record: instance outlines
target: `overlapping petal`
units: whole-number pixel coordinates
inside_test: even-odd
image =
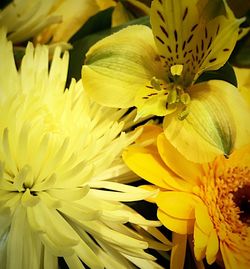
[[[82,69],[83,84],[90,96],[99,103],[113,107],[129,107],[134,105],[134,99],[139,89],[151,80],[154,75],[157,74],[162,77],[165,75],[159,59],[154,42],[152,32],[148,27],[140,25],[128,27],[110,36],[103,39],[90,48],[87,54],[86,62]]]
[[[180,121],[177,114],[164,117],[164,131],[167,138],[178,151],[191,161],[200,162],[208,162],[214,159],[219,154],[229,155],[234,148],[238,148],[243,145],[249,142],[249,123],[250,116],[248,107],[236,88],[227,82],[219,81],[216,80],[197,84],[191,87],[190,91],[192,99],[189,106],[189,113],[186,118]]]

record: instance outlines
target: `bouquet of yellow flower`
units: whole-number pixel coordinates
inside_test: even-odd
[[[250,38],[250,4],[228,0],[65,0],[6,0],[0,3],[0,250],[0,269],[107,269],[128,268],[155,269],[159,268],[182,269],[250,269]]]

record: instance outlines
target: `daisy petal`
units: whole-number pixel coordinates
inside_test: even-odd
[[[193,233],[194,223],[194,219],[180,219],[172,217],[168,215],[163,211],[160,209],[158,209],[157,214],[158,219],[162,222],[162,224],[170,230],[183,235]]]
[[[165,166],[158,153],[156,147],[153,149],[149,149],[137,146],[130,146],[127,150],[123,152],[123,158],[128,167],[137,174],[151,183],[162,188],[167,189],[177,189],[183,190],[189,188],[186,182],[177,177],[169,168]]]
[[[173,269],[180,269],[184,268],[184,264],[185,260],[186,249],[187,235],[181,235],[174,232],[172,236],[173,238],[172,240],[174,245],[171,252],[170,268]]]
[[[167,214],[175,218],[184,219],[194,219],[195,217],[195,196],[189,193],[181,192],[169,191],[164,192],[162,191],[157,195],[156,202],[159,208]]]
[[[110,36],[103,39],[95,44],[88,52],[86,58],[86,65],[83,66],[82,71],[83,83],[84,87],[90,96],[99,103],[113,107],[129,107],[134,105],[134,99],[137,92],[140,88],[150,81],[155,74],[161,74],[163,78],[164,71],[159,67],[159,58],[157,55],[152,33],[149,27],[140,25],[128,27]]]
[[[217,236],[216,231],[217,230],[213,229],[209,236],[208,241],[206,252],[206,257],[208,264],[212,264],[216,259],[216,256],[219,250],[219,241]]]
[[[199,170],[201,169],[200,165],[192,162],[188,160],[182,155],[177,150],[166,138],[166,137],[163,133],[158,136],[157,141],[158,150],[160,154],[162,159],[169,168],[170,166],[172,170],[178,175],[185,180],[186,180],[193,184],[199,182],[197,175],[199,175],[201,171]]]

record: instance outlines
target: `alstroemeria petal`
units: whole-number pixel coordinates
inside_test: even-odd
[[[250,114],[248,107],[236,88],[227,82],[215,80],[194,85],[190,89],[191,101],[189,107],[190,111],[188,115],[184,120],[180,120],[175,116],[165,116],[164,123],[164,131],[167,138],[178,151],[188,159],[195,162],[208,162],[214,159],[215,156],[222,154],[229,155],[233,149],[241,146],[249,142],[250,130],[249,124]]]
[[[47,43],[52,41],[53,43],[63,41],[68,41],[81,27],[89,18],[99,11],[99,7],[94,0],[86,0],[83,2],[80,0],[74,1],[67,0],[63,0],[65,1],[60,1],[53,6],[53,10],[50,15],[57,16],[62,16],[62,22],[57,24],[52,25],[44,29],[41,34],[36,37],[35,42],[42,43]]]
[[[165,212],[160,209],[158,209],[157,214],[158,219],[162,222],[162,224],[170,230],[180,234],[189,234],[193,233],[194,223],[195,220],[193,219],[181,219],[175,218],[166,214]]]
[[[142,87],[139,90],[135,98],[135,105],[137,108],[137,118],[147,116],[149,115],[164,116],[169,113],[166,107],[166,91],[162,90],[158,90],[151,87],[150,85],[145,85],[147,86]]]
[[[83,83],[84,87],[90,96],[99,103],[113,107],[129,107],[134,105],[134,99],[138,90],[151,80],[157,73],[158,77],[163,77],[164,72],[159,58],[156,49],[151,29],[142,25],[137,25],[135,26],[130,26],[114,34],[103,39],[90,48],[86,57],[86,65],[83,66],[82,71]]]
[[[178,175],[185,180],[189,182],[194,184],[194,183],[198,184],[199,181],[197,177],[200,174],[201,170],[201,166],[188,160],[182,155],[180,153],[167,139],[163,132],[157,137],[157,144],[159,153],[162,159],[168,167],[172,167],[170,168]]]
[[[230,55],[238,38],[238,32],[239,26],[242,20],[236,20],[223,0],[211,1],[197,0],[188,1],[184,0],[177,1],[155,0],[152,2],[151,15],[151,23],[156,43],[162,59],[166,66],[169,76],[171,76],[171,66],[179,64],[183,65],[182,77],[185,85],[189,85],[203,70],[214,70],[219,68],[226,62]]]

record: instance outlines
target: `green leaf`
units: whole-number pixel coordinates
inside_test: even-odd
[[[69,43],[72,43],[86,36],[106,29],[111,27],[112,21],[112,15],[114,8],[112,7],[105,10],[99,12],[95,15],[89,18],[87,21],[79,31],[70,39]]]
[[[112,28],[107,29],[90,35],[88,35],[72,43],[73,48],[70,52],[70,58],[68,76],[68,83],[73,77],[77,80],[81,78],[81,70],[83,63],[84,65],[85,56],[90,47],[95,44],[95,43],[101,39],[118,31],[130,25],[139,24],[150,26],[149,17],[147,16],[137,19],[133,20],[123,25]]]
[[[213,80],[221,80],[226,81],[235,86],[236,88],[237,86],[237,80],[233,69],[231,65],[227,62],[226,64],[219,69],[214,71],[209,71],[205,72],[197,79],[196,83],[199,83],[204,81]]]

